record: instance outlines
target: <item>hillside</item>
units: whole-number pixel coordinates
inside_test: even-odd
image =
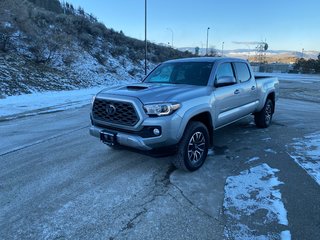
[[[58,0],[1,0],[0,5],[0,97],[49,90],[63,90],[83,88],[100,85],[106,85],[122,81],[136,81],[144,77],[144,42],[124,35],[121,31],[117,32],[101,23],[92,15],[85,12],[82,8],[76,9],[70,4],[61,5]],[[192,56],[187,52],[183,52],[167,47],[160,46],[148,42],[148,69],[153,68],[158,63],[168,59]]]

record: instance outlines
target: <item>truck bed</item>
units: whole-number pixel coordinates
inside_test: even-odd
[[[256,80],[261,80],[267,78],[273,78],[270,76],[265,76],[257,75],[259,76],[256,75],[254,76]]]

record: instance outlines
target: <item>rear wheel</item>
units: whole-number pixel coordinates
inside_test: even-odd
[[[271,123],[274,111],[274,106],[273,102],[269,99],[268,98],[262,110],[254,115],[255,123],[257,127],[262,128],[267,128]]]
[[[186,170],[190,171],[194,171],[200,168],[203,164],[207,156],[209,144],[209,135],[207,127],[201,122],[191,121],[187,126],[178,147],[178,151],[172,162],[177,168]]]

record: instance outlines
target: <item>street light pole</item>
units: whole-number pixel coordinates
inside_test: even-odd
[[[147,75],[147,0],[145,0],[145,75]]]
[[[174,34],[173,30],[171,28],[167,28],[167,30],[171,31],[172,37],[171,46],[173,49],[173,44]]]
[[[224,54],[224,42],[222,42],[222,58]]]
[[[207,30],[207,36],[206,49],[206,57],[208,54],[208,43],[209,33],[210,27],[208,27]]]

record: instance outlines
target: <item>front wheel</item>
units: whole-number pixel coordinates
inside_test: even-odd
[[[268,98],[262,110],[254,115],[255,123],[257,127],[262,128],[266,128],[271,124],[272,118],[274,111],[274,106],[273,102],[269,99]]]
[[[190,171],[194,171],[200,168],[203,164],[206,158],[208,153],[209,143],[209,135],[207,127],[201,122],[191,121],[187,126],[178,147],[178,151],[172,162],[177,168],[186,170]]]

